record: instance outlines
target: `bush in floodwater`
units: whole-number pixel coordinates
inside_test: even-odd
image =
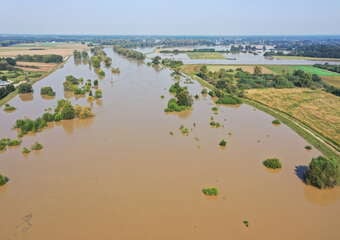
[[[243,102],[240,99],[234,96],[230,95],[225,95],[221,97],[219,97],[219,98],[216,102],[217,104],[221,104],[232,105],[240,104]]]
[[[95,98],[98,99],[102,98],[102,91],[99,89],[98,88],[95,92]]]
[[[210,196],[217,196],[218,194],[218,189],[214,187],[210,187],[212,188],[206,188],[202,189],[202,193],[205,195]]]
[[[184,135],[188,135],[189,133],[189,129],[185,127],[182,125],[181,125],[179,129],[180,129],[181,133]]]
[[[7,112],[12,111],[16,110],[16,108],[15,107],[10,105],[11,104],[5,104],[4,109],[4,111],[9,111]]]
[[[217,112],[218,110],[218,108],[216,107],[212,107],[212,109],[210,109],[214,112]]]
[[[98,85],[98,80],[96,80],[98,79],[94,80],[93,85],[97,87]]]
[[[276,119],[272,121],[272,124],[276,125],[280,125],[282,123],[278,120]]]
[[[203,88],[201,92],[201,94],[206,95],[208,92],[206,88]]]
[[[31,150],[39,150],[43,149],[43,145],[38,142],[36,142],[31,146]]]
[[[53,91],[52,87],[48,86],[44,87],[42,87],[40,91],[40,93],[41,95],[52,96],[52,97],[56,95],[57,94]]]
[[[55,114],[49,113],[50,112],[46,112],[42,115],[42,119],[46,121],[47,122],[53,122],[55,118]]]
[[[211,121],[210,124],[211,127],[214,127],[219,128],[221,126],[219,122]]]
[[[25,154],[29,154],[31,152],[28,148],[24,147],[22,150],[22,153]]]
[[[304,147],[306,148],[304,149],[308,150],[312,150],[312,146],[308,145]]]
[[[244,220],[243,223],[246,227],[249,227],[249,222],[246,220]]]
[[[20,145],[22,141],[18,139],[12,139],[8,142],[8,146],[16,146]]]
[[[224,147],[228,144],[227,143],[224,139],[219,142],[219,146]]]
[[[282,166],[279,160],[280,159],[274,158],[270,159],[265,159],[267,160],[263,161],[263,165],[268,168],[273,169],[278,169],[282,168]]]
[[[320,156],[316,158],[313,158],[305,174],[305,180],[307,184],[312,185],[321,189],[327,188],[331,188],[335,186],[340,183],[340,172],[339,161],[331,159],[328,159],[322,156]]]
[[[75,111],[73,106],[72,105],[70,101],[62,99],[63,100],[59,100],[56,108],[55,109],[55,113],[56,115],[60,114],[61,119],[59,120],[65,120],[74,119],[75,117]],[[59,116],[58,117],[59,119]]]
[[[40,118],[38,118],[34,120],[28,119],[28,118],[16,120],[16,123],[14,127],[20,129],[20,135],[24,135],[28,133],[29,132],[36,132],[47,126],[47,122],[42,118],[38,117]]]
[[[19,85],[18,88],[18,92],[21,93],[32,93],[33,91],[32,85],[28,83],[23,83]]]
[[[84,119],[89,118],[94,116],[90,107],[84,107],[77,105],[73,108],[75,109],[75,113],[76,117],[81,118],[79,119]]]
[[[9,178],[0,174],[0,186],[2,186],[6,184],[9,180]]]
[[[178,105],[177,100],[174,98],[173,98],[168,101],[168,105],[166,109],[165,108],[165,112],[180,112],[186,110],[187,108],[186,106],[182,106]]]

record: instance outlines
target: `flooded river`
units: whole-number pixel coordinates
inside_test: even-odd
[[[219,107],[219,112],[216,116],[211,109],[214,105],[210,97],[202,97],[194,103],[193,110],[185,114],[165,114],[164,109],[170,96],[168,89],[173,82],[169,70],[158,70],[126,59],[106,49],[113,60],[113,66],[121,68],[121,75],[113,75],[106,69],[106,77],[98,83],[103,92],[103,100],[92,104],[95,115],[93,119],[64,121],[35,134],[24,136],[21,148],[11,148],[0,154],[0,172],[12,179],[7,185],[0,188],[0,240],[24,239],[29,240],[81,240],[183,239],[187,240],[228,239],[340,239],[340,188],[321,191],[303,184],[296,173],[313,158],[321,154],[316,150],[308,151],[303,148],[309,144],[283,124],[278,127],[270,124],[274,118],[245,104],[237,107]],[[75,65],[71,57],[63,67],[34,85],[34,94],[29,96],[17,96],[9,102],[18,109],[11,113],[0,112],[0,137],[16,137],[16,131],[11,129],[16,119],[26,116],[34,118],[43,113],[44,109],[55,106],[58,99],[68,98],[74,103],[90,105],[84,97],[78,99],[64,93],[62,84],[66,75],[70,74],[87,79],[97,79],[95,73],[86,65]],[[270,172],[263,167],[262,160],[272,157],[280,158],[284,168],[278,172]],[[43,151],[31,153],[26,157],[21,154],[22,147],[31,145],[36,140],[44,145]],[[40,96],[40,87],[51,85],[58,95],[53,99],[45,99]],[[202,187],[216,186],[221,194],[215,198],[205,197],[201,192]],[[193,94],[200,93],[202,87],[195,83],[187,85]],[[211,128],[209,124],[211,115],[217,121],[224,125],[220,128]],[[179,130],[181,125],[193,130],[184,137]],[[223,138],[228,142],[226,149],[219,148],[218,143]],[[249,228],[244,226],[243,221],[249,221]]]

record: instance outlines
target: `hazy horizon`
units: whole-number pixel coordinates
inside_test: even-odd
[[[129,0],[116,2],[104,0],[93,1],[85,0],[61,0],[57,2],[34,0],[27,2],[14,0],[2,2],[2,12],[0,16],[0,21],[5,23],[0,30],[0,34],[71,35],[146,35],[179,36],[284,36],[327,35],[331,36],[340,35],[340,30],[337,26],[340,22],[340,14],[338,14],[340,7],[340,1],[334,0],[318,1],[314,0],[308,1],[288,0],[281,2],[266,0],[253,1],[249,0],[238,1],[224,0],[213,0],[208,4],[201,0],[194,0],[183,1],[175,0],[171,1],[165,0],[161,1],[151,0],[145,1]]]

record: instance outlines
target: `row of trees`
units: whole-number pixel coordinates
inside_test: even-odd
[[[169,92],[175,94],[175,98],[171,98],[168,103],[167,107],[165,110],[165,112],[180,112],[190,108],[191,107],[193,103],[193,99],[186,87],[181,87],[179,84],[179,82],[177,82],[171,86],[169,90]]]
[[[202,66],[196,74],[199,77],[205,80],[216,87],[216,88],[227,92],[231,94],[242,96],[245,89],[260,88],[290,88],[295,87],[318,88],[323,88],[327,91],[338,96],[339,96],[339,89],[335,88],[324,82],[322,80],[318,75],[314,74],[309,74],[301,70],[295,70],[292,74],[288,73],[283,75],[266,74],[262,74],[261,67],[257,66],[254,69],[254,73],[245,72],[240,68],[236,69],[236,73],[231,68],[230,70],[220,69],[219,71],[215,72],[208,71],[207,66]]]
[[[142,53],[134,50],[119,46],[120,45],[116,45],[114,46],[113,47],[114,51],[121,55],[126,56],[126,57],[135,59],[139,60],[143,60],[145,59],[145,55]]]
[[[326,63],[324,64],[316,64],[313,66],[319,68],[334,72],[340,73],[340,65],[333,65]]]
[[[60,63],[63,61],[63,57],[60,55],[52,54],[48,54],[46,55],[19,55],[16,57],[16,61],[34,62],[52,63]]]

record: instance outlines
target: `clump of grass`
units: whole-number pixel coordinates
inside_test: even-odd
[[[16,108],[15,107],[10,105],[11,104],[5,104],[4,109],[4,111],[10,112],[16,110]]]
[[[282,168],[282,164],[280,163],[279,159],[275,158],[270,158],[272,159],[267,159],[263,161],[263,165],[268,168],[273,169],[278,169]]]
[[[220,123],[215,121],[211,121],[210,124],[211,127],[219,128],[221,125]]]
[[[31,146],[31,150],[37,150],[35,151],[43,149],[43,145],[38,142],[36,142]]]
[[[244,220],[243,223],[246,227],[249,227],[249,222],[246,220]]]
[[[216,107],[212,107],[212,109],[210,109],[214,112],[217,112],[218,110],[218,108]]]
[[[219,146],[224,147],[228,144],[227,143],[223,138],[219,143]]]
[[[204,95],[208,94],[208,92],[206,88],[203,88],[201,92],[202,95]]]
[[[164,99],[164,95],[161,95],[160,98],[163,99]]]
[[[20,145],[22,141],[18,139],[13,139],[8,142],[8,146],[16,146]]]
[[[282,123],[278,120],[276,119],[272,121],[272,124],[276,125],[280,125]]]
[[[9,180],[9,178],[0,174],[0,186],[2,186],[6,184]]]
[[[312,146],[308,145],[304,147],[306,148],[304,149],[308,150],[312,150]]]
[[[171,130],[169,133],[172,137],[174,134]]]
[[[203,188],[202,191],[203,194],[209,196],[217,196],[218,194],[218,189],[214,187],[210,187],[212,188]]]
[[[189,129],[185,127],[182,125],[181,125],[179,129],[180,129],[181,133],[184,135],[188,135],[189,133]]]
[[[195,99],[199,99],[199,95],[197,93],[194,97]]]
[[[22,153],[25,154],[29,154],[31,152],[28,148],[24,147],[22,150]]]

